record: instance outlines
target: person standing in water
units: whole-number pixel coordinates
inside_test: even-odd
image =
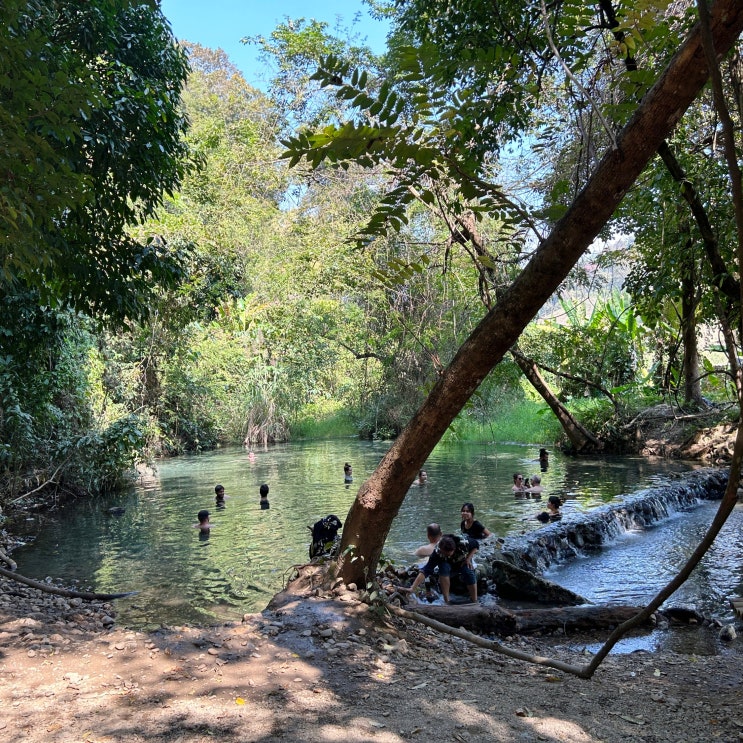
[[[265,483],[260,486],[259,492],[260,494],[260,506],[261,510],[266,510],[270,508],[270,504],[268,500],[269,486]]]
[[[474,519],[475,509],[472,503],[467,502],[462,505],[461,510],[461,520],[460,531],[478,541],[478,542],[491,536],[491,532],[480,522]]]
[[[200,510],[197,515],[198,523],[194,524],[193,526],[198,529],[202,532],[209,532],[212,526],[209,519],[210,515],[208,510]]]
[[[428,543],[421,546],[416,549],[414,554],[418,557],[427,557],[431,555],[442,536],[442,530],[439,524],[435,523],[430,523],[427,528],[427,535]]]
[[[540,495],[544,491],[544,487],[541,484],[541,477],[535,474],[531,478],[531,485],[528,489],[528,492],[534,495]]]
[[[347,461],[344,465],[344,482],[349,483],[353,482],[352,467]]]

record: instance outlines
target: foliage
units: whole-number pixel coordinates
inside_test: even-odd
[[[615,292],[605,297],[595,297],[581,304],[560,300],[561,313],[532,327],[525,337],[522,347],[541,363],[565,375],[557,380],[563,399],[602,396],[602,390],[617,393],[624,387],[642,379],[644,368],[644,350],[647,334],[640,317],[625,295]]]
[[[177,106],[188,65],[157,6],[110,0],[99,0],[82,4],[69,1],[8,0],[0,9],[2,52],[0,58],[0,123],[4,144],[0,157],[0,170],[5,174],[0,192],[0,277],[6,287],[17,281],[38,289],[44,302],[62,301],[84,312],[116,319],[145,314],[153,285],[174,282],[180,277],[179,257],[160,242],[139,243],[127,235],[126,228],[153,215],[165,193],[176,189],[189,167],[188,150],[182,138],[186,123]]]
[[[551,9],[555,15],[547,17],[542,2],[500,2],[496,18],[489,3],[452,3],[443,14],[435,0],[408,0],[397,5],[387,60],[388,74],[380,83],[345,59],[329,54],[314,77],[355,108],[355,115],[338,124],[300,133],[286,139],[286,157],[293,166],[303,159],[315,169],[326,162],[346,168],[352,162],[366,167],[385,166],[394,178],[358,238],[363,243],[399,229],[407,222],[407,211],[416,190],[423,202],[434,204],[443,192],[456,190],[458,198],[447,200],[447,211],[454,215],[470,209],[475,215],[498,215],[504,223],[534,230],[537,226],[532,215],[497,184],[500,152],[529,136],[540,152],[547,148],[547,136],[562,129],[565,117],[559,99],[568,89],[568,98],[576,110],[595,105],[585,85],[576,86],[579,76],[602,81],[616,63],[612,56],[594,52],[602,40],[614,39],[617,31],[603,12],[577,3],[564,3]],[[651,3],[621,19],[627,25],[623,54],[627,55],[629,46],[657,44],[653,21],[668,3]],[[552,221],[564,211],[564,189],[554,189],[542,214]],[[646,88],[653,75],[632,72],[628,79],[636,95]],[[666,26],[662,45],[655,53],[665,52],[677,37]],[[565,69],[570,74],[559,84]]]
[[[352,28],[338,27],[330,30],[328,23],[306,18],[286,18],[267,37],[260,35],[242,38],[242,43],[256,45],[261,51],[261,58],[266,69],[271,69],[274,74],[269,84],[269,92],[286,125],[291,128],[304,126],[315,127],[339,116],[339,108],[334,96],[324,95],[318,86],[312,82],[314,73],[322,59],[330,55],[340,56],[353,66],[375,67],[379,62],[369,48],[362,43]]]
[[[331,439],[349,437],[357,435],[356,427],[347,410],[343,407],[341,402],[334,400],[325,400],[316,403],[304,406],[291,425],[293,438],[322,439]]]
[[[98,416],[90,403],[95,397],[95,376],[89,374],[89,361],[95,343],[86,321],[68,310],[53,310],[39,306],[39,297],[34,289],[19,294],[5,296],[2,301],[2,325],[0,329],[0,421],[0,501],[46,484],[46,492],[60,493],[85,491],[97,493],[117,487],[134,465],[141,443],[137,416]]]
[[[9,0],[0,9],[2,48],[0,55],[0,129],[3,133],[0,167],[4,177],[0,193],[0,280],[4,316],[0,333],[0,435],[4,494],[40,487],[54,492],[100,491],[116,486],[131,467],[142,442],[137,414],[123,406],[109,406],[98,381],[104,376],[94,352],[95,341],[84,315],[112,324],[148,314],[157,287],[174,286],[181,279],[184,253],[157,239],[138,240],[128,230],[153,215],[167,192],[175,190],[195,163],[183,138],[187,122],[178,107],[188,65],[156,3],[100,0],[82,4],[65,0]]]
[[[512,396],[499,401],[487,408],[487,417],[477,414],[471,407],[462,411],[442,439],[443,442],[456,441],[485,441],[499,443],[516,442],[549,445],[558,440],[561,432],[559,424],[543,402]]]

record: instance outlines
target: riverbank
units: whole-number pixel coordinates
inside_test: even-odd
[[[0,605],[0,740],[30,743],[133,743],[156,740],[166,743],[316,741],[372,741],[398,743],[408,740],[625,742],[630,741],[689,743],[743,740],[743,720],[739,708],[739,690],[743,675],[739,656],[729,653],[707,657],[642,652],[610,656],[589,682],[547,667],[516,661],[396,617],[379,618],[345,588],[283,595],[273,609],[245,617],[243,622],[210,627],[171,627],[148,633],[104,626],[113,608],[104,604],[64,607],[31,588],[2,584],[2,594],[14,598]],[[557,636],[546,638],[506,638],[505,644],[533,654],[549,655],[578,665],[586,662],[580,639]]]
[[[712,656],[643,651],[610,655],[589,682],[550,668],[505,657],[401,618],[379,616],[344,588],[299,590],[272,602],[273,609],[246,616],[242,622],[203,627],[164,627],[154,632],[136,632],[116,625],[115,605],[50,596],[3,578],[0,583],[0,741],[38,743],[133,743],[156,740],[165,743],[203,743],[217,738],[228,743],[295,741],[379,741],[383,743],[432,739],[463,741],[568,741],[578,743],[743,741],[743,717],[739,712],[739,690],[743,675],[739,637]],[[600,635],[566,636],[558,632],[549,636],[503,638],[504,644],[530,654],[548,656],[576,665],[585,665],[590,647],[604,638]]]

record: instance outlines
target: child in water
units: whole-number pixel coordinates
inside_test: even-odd
[[[208,510],[200,510],[197,515],[198,523],[192,525],[196,528],[200,529],[201,532],[207,532],[211,529],[212,525],[209,519],[210,515]]]

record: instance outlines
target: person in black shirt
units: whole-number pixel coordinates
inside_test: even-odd
[[[461,517],[462,519],[460,527],[461,532],[479,541],[491,536],[491,532],[480,522],[474,519],[475,508],[473,504],[468,502],[463,504],[461,508]]]
[[[445,603],[450,603],[450,591],[451,575],[458,573],[462,579],[467,588],[470,599],[473,603],[477,603],[477,578],[472,563],[473,556],[479,549],[478,541],[466,535],[459,535],[449,534],[443,536],[439,541],[425,566],[420,571],[409,589],[403,589],[414,594],[418,586],[438,568],[439,584]]]

